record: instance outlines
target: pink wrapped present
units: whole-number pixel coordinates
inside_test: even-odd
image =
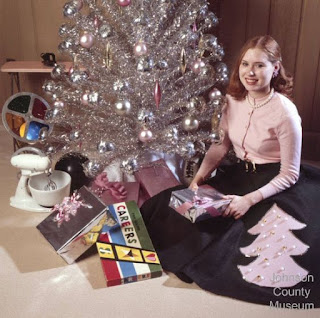
[[[93,182],[91,186],[92,191],[107,205],[121,202],[134,201],[137,203],[139,198],[139,194],[140,186],[139,182],[109,182],[107,176],[106,172],[102,172],[104,173],[99,174]]]
[[[166,164],[166,162],[162,159],[155,161],[150,163],[150,165],[144,167],[139,170],[135,174],[136,179],[140,182],[141,188],[139,199],[139,206],[141,206],[144,201],[149,198],[168,188],[174,187],[180,184]]]
[[[213,217],[220,216],[229,204],[231,200],[229,199],[224,199],[222,194],[212,187],[208,185],[203,185],[198,188],[196,192],[188,188],[180,190],[173,191],[171,196],[169,206],[176,210],[179,213],[190,220],[193,223],[197,221],[203,220],[209,217]]]

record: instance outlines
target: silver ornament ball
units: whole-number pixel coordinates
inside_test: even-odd
[[[136,171],[138,170],[138,164],[136,159],[130,159],[122,161],[120,167],[125,173],[132,174]]]
[[[81,10],[83,6],[83,0],[74,0],[72,1],[75,6],[76,6],[77,10]]]
[[[71,141],[75,141],[75,140],[79,139],[80,135],[80,132],[76,130],[77,131],[72,131],[69,136],[69,137]]]
[[[178,129],[175,127],[171,127],[167,128],[164,132],[165,139],[166,139],[170,142],[174,144],[175,143],[178,141],[179,137],[178,133]]]
[[[199,122],[197,118],[195,116],[189,115],[184,118],[182,123],[183,127],[184,130],[188,132],[192,132],[197,130],[199,126]]]
[[[222,62],[219,62],[215,64],[215,69],[218,74],[227,74],[228,72],[228,68],[226,64]]]
[[[115,145],[111,142],[107,142],[106,144],[106,148],[107,152],[110,152],[115,150]]]
[[[215,14],[213,12],[209,12],[205,18],[204,20],[204,24],[206,29],[210,29],[216,27],[218,25],[219,21]]]
[[[99,93],[95,91],[93,91],[89,93],[88,96],[89,103],[96,105],[99,105],[101,100],[100,97]]]
[[[216,88],[213,88],[209,93],[209,98],[211,101],[219,99],[223,96],[222,95],[221,91]]]
[[[140,12],[138,16],[138,17],[135,18],[133,22],[138,25],[146,26],[148,24],[149,20],[149,19],[146,13],[144,12]]]
[[[109,25],[105,23],[103,24],[99,27],[99,33],[102,38],[105,39],[111,36],[112,34],[112,29],[110,25],[109,27]]]
[[[158,61],[157,65],[156,65],[158,69],[162,70],[166,70],[168,68],[168,64],[167,61],[163,60],[159,60],[161,61]]]
[[[154,66],[154,62],[152,58],[144,56],[143,56],[138,59],[137,68],[137,70],[141,72],[148,72],[152,70]]]
[[[62,24],[60,27],[58,32],[61,37],[68,35],[70,31],[70,25],[68,24]]]
[[[85,175],[90,178],[92,178],[96,177],[99,173],[103,171],[103,167],[102,166],[99,162],[93,161],[86,161],[83,165]]]
[[[47,146],[46,150],[44,151],[48,154],[52,154],[55,153],[56,150],[55,147],[51,146]]]
[[[74,84],[79,84],[87,80],[89,76],[87,72],[78,70],[73,70],[73,71],[70,75],[70,82]]]
[[[55,82],[49,80],[44,83],[42,87],[45,93],[52,95],[54,91],[55,91],[57,87]]]
[[[120,100],[115,103],[115,110],[116,114],[120,115],[121,116],[127,115],[131,110],[131,104],[129,100]]]
[[[203,111],[206,105],[205,99],[201,96],[196,96],[198,97],[192,97],[189,102],[188,102],[186,107],[189,112]]]
[[[118,80],[115,81],[113,85],[113,90],[116,92],[122,93],[128,90],[129,88],[129,83],[127,81],[118,79]]]
[[[69,2],[65,4],[63,8],[63,13],[65,17],[71,18],[76,15],[76,14],[78,11],[77,5],[76,4],[72,2]]]
[[[48,127],[42,127],[39,132],[39,140],[41,141],[45,141],[47,138],[49,134],[48,133]]]
[[[54,101],[53,106],[57,108],[63,108],[65,105],[63,101],[58,99]]]
[[[215,129],[210,133],[209,137],[212,143],[217,144],[221,144],[224,138],[225,134],[223,130],[222,129],[218,130],[220,129]]]
[[[196,152],[195,150],[195,146],[193,142],[187,142],[187,143],[181,146],[181,150],[180,150],[183,157],[185,157],[190,158],[194,156]]]
[[[72,52],[74,50],[75,46],[75,44],[73,40],[69,38],[61,42],[58,46],[58,48],[61,53],[68,52]]]
[[[100,154],[106,153],[107,151],[106,143],[108,142],[105,141],[100,141],[97,146],[97,149]]]
[[[110,152],[115,150],[115,148],[114,144],[110,142],[104,141],[101,140],[98,144],[97,147],[98,152],[101,154],[108,152]]]
[[[56,64],[58,65],[55,65],[51,72],[51,77],[55,79],[59,79],[60,78],[64,76],[62,75],[65,75],[66,70],[64,65],[60,64]]]
[[[209,64],[207,64],[202,68],[201,69],[199,74],[202,78],[203,77],[213,78],[215,74],[215,71],[213,66]]]
[[[218,43],[217,39],[214,35],[210,34],[204,34],[202,37],[203,45],[204,43],[204,48],[208,51],[215,51],[217,49]]]
[[[138,121],[142,123],[145,123],[152,122],[153,118],[154,120],[154,115],[152,111],[144,108],[143,108],[138,111]]]

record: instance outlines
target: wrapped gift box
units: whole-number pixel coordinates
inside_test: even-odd
[[[139,181],[141,186],[140,197],[143,199],[138,202],[140,207],[144,201],[149,198],[168,188],[174,187],[180,184],[166,164],[166,162],[162,159],[155,161],[150,163],[150,166],[143,167],[139,171],[135,172],[135,176],[138,182]]]
[[[115,221],[111,214],[107,212],[107,206],[86,187],[84,185],[77,193],[70,197],[64,199],[63,203],[55,206],[53,212],[36,227],[49,242],[60,256],[70,265],[91,246],[95,243],[104,223],[114,225]]]
[[[223,194],[219,192],[211,186],[207,185],[203,185],[198,188],[196,192],[188,188],[180,190],[173,191],[171,195],[169,206],[175,209],[179,213],[193,222],[200,221],[212,217],[220,216],[229,204],[231,200],[229,199],[223,199]]]
[[[153,278],[162,276],[162,269],[156,252],[154,248],[137,205],[134,201],[130,201],[114,204],[108,206],[109,213],[113,216],[117,223],[113,226],[106,224],[103,227],[96,244],[100,257],[103,270],[106,278],[107,286],[112,286]]]

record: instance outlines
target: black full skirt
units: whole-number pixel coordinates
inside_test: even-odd
[[[302,165],[298,182],[290,188],[278,194],[264,200],[254,206],[239,220],[222,217],[211,218],[197,223],[192,223],[168,206],[172,190],[184,188],[180,186],[166,190],[146,201],[141,208],[141,212],[156,250],[164,269],[175,274],[186,282],[194,282],[202,288],[213,293],[255,303],[291,308],[305,308],[320,307],[320,170],[307,165]],[[269,287],[262,287],[245,281],[236,265],[246,265],[254,261],[253,257],[247,258],[240,252],[240,248],[250,245],[256,237],[246,232],[252,227],[258,223],[274,203],[297,220],[307,225],[304,229],[293,231],[295,236],[310,247],[306,253],[300,256],[291,256],[299,265],[308,271],[311,278],[304,282],[299,282],[295,286],[276,290]],[[241,163],[219,168],[216,176],[207,182],[224,194],[243,195],[259,188],[268,182],[279,173],[280,164],[272,164],[260,165],[256,173],[246,171]]]

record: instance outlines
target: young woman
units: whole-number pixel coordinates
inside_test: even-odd
[[[227,97],[227,103],[224,109],[220,125],[226,135],[220,145],[212,144],[207,153],[190,187],[194,188],[203,183],[208,183],[223,193],[232,200],[222,217],[214,218],[193,224],[168,207],[171,192],[176,189],[169,189],[150,199],[141,208],[144,219],[164,269],[174,273],[183,280],[197,283],[200,287],[218,294],[225,295],[252,302],[267,304],[281,302],[285,304],[304,303],[308,302],[315,307],[320,307],[319,295],[320,291],[320,251],[315,242],[320,238],[320,170],[307,166],[300,166],[302,132],[301,121],[295,106],[291,101],[292,79],[283,68],[280,47],[271,36],[260,36],[249,40],[242,49],[231,76]],[[245,281],[237,267],[253,262],[253,257],[247,258],[240,253],[240,248],[250,245],[256,237],[248,234],[248,230],[259,222],[275,203],[284,211],[306,225],[305,229],[293,233],[299,240],[311,247],[304,255],[293,259],[313,277],[313,281],[298,282],[292,289],[310,290],[307,300],[302,294],[298,295],[289,292],[280,294],[273,289]],[[221,162],[232,146],[237,158],[234,164],[225,165]],[[216,168],[217,172],[214,178],[209,177]],[[286,267],[285,257],[281,269]],[[288,259],[294,252],[287,254]]]

